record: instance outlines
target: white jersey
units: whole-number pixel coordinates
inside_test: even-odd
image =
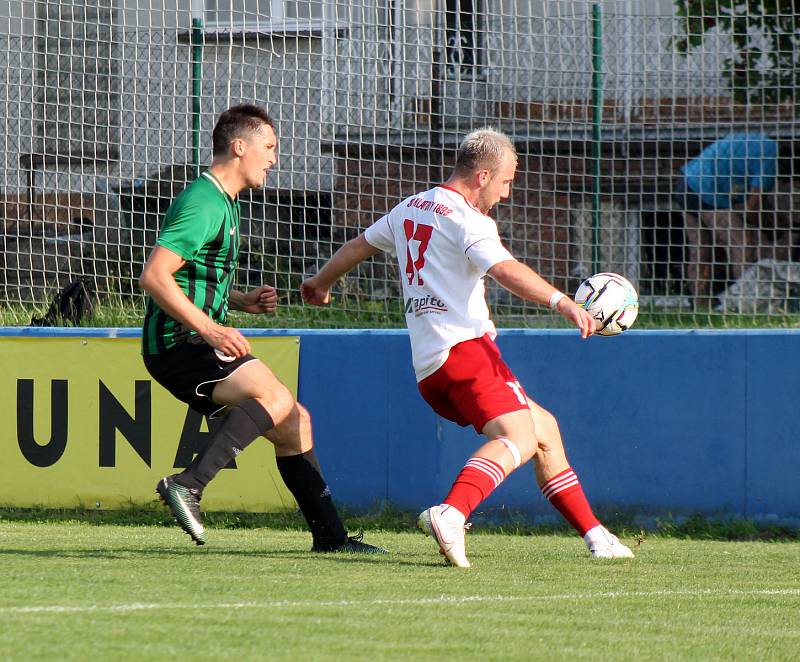
[[[370,245],[397,256],[403,288],[406,320],[410,335],[414,368],[418,382],[436,371],[447,359],[450,348],[458,343],[488,334],[493,338],[497,335],[485,299],[484,276],[494,264],[515,259],[501,243],[495,221],[471,205],[459,192],[445,186],[437,187],[406,199],[367,229],[363,235]]]

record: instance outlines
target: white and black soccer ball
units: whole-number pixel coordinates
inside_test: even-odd
[[[618,335],[632,326],[637,317],[639,308],[637,292],[631,283],[623,277],[614,273],[598,273],[588,278],[581,283],[576,292],[575,299],[576,303],[586,309],[596,322],[596,333],[605,336]]]

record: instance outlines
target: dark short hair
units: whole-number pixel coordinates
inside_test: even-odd
[[[241,134],[252,134],[258,132],[265,124],[275,130],[274,123],[272,119],[264,109],[254,104],[241,104],[232,107],[221,114],[213,130],[212,137],[212,148],[214,156],[225,154],[233,140],[238,137],[245,137]]]

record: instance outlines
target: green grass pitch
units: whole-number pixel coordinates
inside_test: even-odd
[[[308,533],[271,529],[210,529],[210,544],[197,548],[177,528],[58,522],[41,523],[0,521],[0,657],[4,660],[145,660],[169,658],[231,660],[790,660],[800,656],[800,542],[731,542],[684,540],[650,535],[636,548],[636,560],[591,561],[577,536],[557,535],[526,536],[478,532],[468,534],[468,551],[474,567],[466,571],[443,566],[431,540],[416,532],[368,531],[364,539],[388,547],[390,556],[311,555]]]

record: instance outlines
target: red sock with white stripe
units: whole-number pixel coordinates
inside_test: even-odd
[[[452,506],[467,518],[477,505],[502,483],[506,476],[502,467],[494,461],[481,457],[473,456],[467,462],[457,477],[443,503]]]
[[[572,468],[568,468],[550,479],[541,489],[543,494],[551,503],[578,532],[581,536],[585,535],[589,530],[600,524],[591,509],[579,481]]]

